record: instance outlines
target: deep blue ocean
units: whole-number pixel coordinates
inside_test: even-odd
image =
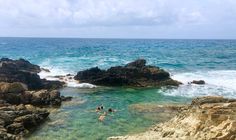
[[[132,107],[136,105],[177,104],[182,104],[189,103],[193,97],[209,95],[219,95],[232,98],[236,98],[236,40],[175,40],[129,39],[78,39],[56,38],[0,38],[0,57],[6,57],[14,59],[23,58],[42,67],[50,69],[51,73],[46,75],[65,75],[69,73],[76,74],[78,71],[97,66],[104,69],[118,65],[124,65],[129,62],[139,58],[143,58],[147,60],[148,64],[158,66],[170,72],[173,79],[179,80],[184,84],[178,88],[170,89],[160,88],[162,89],[151,88],[145,89],[141,88],[116,88],[100,87],[92,88],[80,86],[68,86],[60,90],[63,95],[74,96],[72,102],[63,104],[61,108],[57,109],[53,109],[49,120],[26,139],[62,140],[66,139],[71,140],[83,139],[88,140],[99,139],[105,139],[110,136],[130,134],[145,131],[152,125],[159,122],[158,114],[154,112],[136,110]],[[119,110],[102,123],[97,120],[98,114],[93,111],[99,104]],[[193,80],[201,80],[205,80],[206,85],[188,85],[187,83]],[[41,76],[46,76],[42,73]]]

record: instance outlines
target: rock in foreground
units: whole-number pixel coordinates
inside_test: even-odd
[[[10,83],[0,82],[0,100],[4,100],[7,103],[15,105],[24,104],[30,104],[38,106],[58,106],[62,104],[60,102],[70,100],[68,99],[72,97],[65,97],[61,96],[59,91],[57,90],[45,90],[45,89],[34,91],[28,91],[26,85],[23,84],[18,82]]]
[[[49,113],[48,111],[34,107],[30,105],[20,105],[16,106],[12,105],[5,105],[2,107],[0,107],[0,139],[3,140],[17,140],[22,139],[23,136],[29,133],[29,131],[33,128],[37,126],[41,123],[48,117]]]
[[[173,86],[177,86],[181,83],[170,78],[170,74],[162,69],[159,68],[154,66],[146,65],[146,60],[142,59],[139,59],[124,66],[120,66],[112,67],[107,70],[102,70],[97,67],[93,68],[83,71],[78,72],[77,74],[74,78],[75,80],[79,80],[81,82],[89,83],[97,85],[108,86],[135,86],[139,87],[158,86],[164,86],[168,85]]]
[[[172,139],[190,140],[194,139],[201,140],[236,140],[236,99],[228,99],[221,97],[200,97],[202,98],[197,98],[193,100],[191,105],[187,106],[187,108],[182,111],[176,116],[170,120],[164,123],[160,123],[147,132],[135,135],[128,136],[112,137],[108,138],[111,140],[174,140]]]
[[[33,128],[36,127],[44,121],[48,116],[50,112],[38,108],[33,106],[57,106],[61,105],[61,101],[67,101],[71,100],[71,97],[67,97],[61,96],[59,91],[54,89],[62,87],[64,83],[59,81],[49,81],[45,79],[41,79],[37,73],[41,71],[40,67],[29,62],[23,59],[16,60],[12,60],[7,58],[2,58],[0,61],[0,140],[19,140]]]

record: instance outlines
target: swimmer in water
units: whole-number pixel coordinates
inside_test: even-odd
[[[96,108],[96,112],[99,112],[103,110],[104,109],[103,105],[101,105]]]
[[[96,108],[96,112],[100,112],[101,111],[101,107],[99,106]]]
[[[109,108],[108,111],[110,113],[115,112],[117,111],[111,108]]]
[[[103,122],[107,114],[105,111],[103,114],[99,116],[98,120],[102,122]]]

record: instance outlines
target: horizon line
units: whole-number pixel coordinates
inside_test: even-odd
[[[44,37],[28,36],[8,36],[10,37],[4,36],[0,36],[0,38],[24,38],[45,39],[111,39],[124,40],[128,39],[127,40],[131,39],[129,40],[236,40],[236,38],[232,39],[233,38],[141,38],[141,37],[136,38],[130,37],[126,38],[110,37],[106,37],[108,38],[102,37]]]

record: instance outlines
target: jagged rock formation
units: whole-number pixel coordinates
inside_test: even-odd
[[[23,136],[29,133],[30,129],[37,126],[41,123],[48,117],[49,113],[48,111],[41,109],[35,107],[30,105],[17,105],[19,106],[7,105],[7,104],[0,101],[0,139],[3,140],[18,140],[22,138],[22,136]]]
[[[57,81],[49,81],[44,79],[40,79],[39,75],[36,73],[39,73],[41,70],[39,66],[32,64],[28,61],[23,59],[15,60],[10,59],[6,58],[2,58],[1,60],[0,58],[0,82],[9,82],[7,83],[19,82],[24,83],[30,90],[47,89],[56,89],[62,87],[64,83]]]
[[[29,132],[32,128],[37,126],[45,120],[48,116],[50,112],[38,108],[33,106],[48,106],[61,105],[61,102],[71,100],[71,97],[60,96],[60,93],[57,89],[63,86],[64,83],[57,81],[49,81],[45,79],[40,79],[38,74],[42,69],[38,66],[30,63],[30,62],[23,59],[16,60],[12,60],[7,58],[2,58],[0,61],[0,140],[18,140],[23,138],[21,137]]]
[[[81,82],[89,83],[97,85],[110,86],[135,86],[139,87],[158,86],[164,86],[168,85],[173,86],[177,86],[181,83],[170,78],[170,74],[162,69],[159,68],[154,66],[146,65],[146,60],[142,59],[139,59],[135,61],[128,64],[124,66],[120,66],[112,67],[107,70],[102,70],[97,67],[93,68],[83,71],[78,72],[76,76],[74,78],[75,80],[79,80]]]
[[[26,90],[25,85],[24,85],[21,83],[8,83],[0,82],[0,100],[4,100],[7,103],[15,105],[24,104],[30,104],[38,106],[59,105],[61,105],[61,102],[66,98],[60,96],[60,92],[56,90],[44,90],[44,89],[36,91],[30,91]]]
[[[140,134],[128,136],[123,136],[113,137],[107,138],[110,140],[174,140],[172,139],[190,140],[194,139],[199,140],[236,140],[236,99],[228,99],[221,97],[200,97],[202,98],[197,98],[193,100],[191,105],[185,107],[180,113],[170,120],[166,122],[158,124],[152,128],[148,131]]]

